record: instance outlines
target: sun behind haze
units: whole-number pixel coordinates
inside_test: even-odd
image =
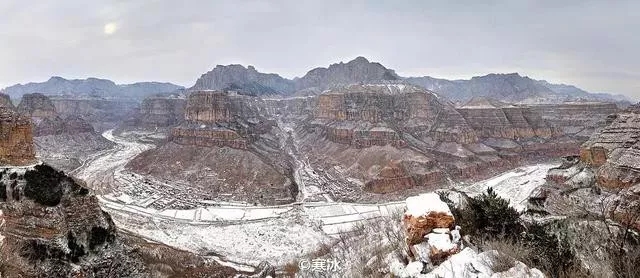
[[[116,24],[116,23],[111,22],[106,24],[105,23],[104,29],[104,33],[107,35],[111,35],[115,33],[117,31],[118,27]]]

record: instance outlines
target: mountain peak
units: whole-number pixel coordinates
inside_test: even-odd
[[[369,60],[362,56],[359,56],[354,59],[348,62],[349,63],[370,63]]]

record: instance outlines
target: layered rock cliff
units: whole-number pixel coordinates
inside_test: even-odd
[[[252,97],[219,91],[197,91],[190,94],[186,102],[183,123],[171,129],[169,141],[157,148],[143,153],[130,162],[127,167],[137,172],[178,181],[188,181],[202,190],[213,199],[231,200],[269,204],[293,203],[297,194],[297,189],[292,177],[293,168],[289,157],[285,152],[280,137],[283,132],[269,116],[264,100]],[[160,160],[164,163],[153,163]]]
[[[544,120],[541,114],[527,106],[518,106],[505,103],[496,100],[484,98],[475,98],[463,106],[456,109],[474,129],[480,138],[527,139],[537,137],[548,138],[553,136],[557,136],[561,133],[556,127]]]
[[[582,145],[580,153],[580,160],[596,168],[596,178],[598,183],[604,187],[613,188],[626,188],[640,182],[640,143],[638,140],[640,137],[640,115],[635,107],[632,107],[620,113],[612,115],[608,118],[609,124],[599,132],[593,135],[587,142]]]
[[[74,169],[78,166],[93,153],[112,147],[114,145],[104,138],[94,130],[93,126],[84,119],[82,115],[70,114],[59,114],[54,104],[47,96],[40,94],[25,94],[21,102],[18,107],[18,111],[31,118],[33,123],[33,134],[36,147],[36,152],[40,159],[54,166],[67,171]]]
[[[179,124],[184,121],[184,109],[186,102],[186,98],[182,95],[171,95],[167,96],[154,96],[145,98],[140,105],[140,107],[132,112],[130,118],[124,119],[118,128],[120,131],[130,129],[163,130]]]
[[[55,107],[49,98],[42,94],[38,93],[31,94],[24,94],[20,103],[17,108],[19,113],[23,114],[36,119],[43,119],[52,118],[56,116],[56,111]]]
[[[563,133],[577,137],[583,140],[587,140],[594,132],[607,125],[606,120],[608,116],[617,113],[619,110],[616,104],[603,102],[567,102],[559,104],[547,104],[529,105],[530,109],[541,116],[544,120],[552,124],[561,129]]]
[[[32,143],[33,139],[31,120],[27,117],[20,115],[15,111],[7,107],[0,107],[0,165],[27,165],[35,162],[35,151]]]
[[[139,105],[136,101],[130,99],[112,98],[84,97],[51,96],[50,98],[54,105],[57,113],[62,117],[75,116],[80,117],[88,122],[98,131],[103,131],[117,126],[122,121],[129,118]]]

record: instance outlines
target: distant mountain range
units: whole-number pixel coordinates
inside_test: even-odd
[[[218,65],[212,70],[202,75],[191,89],[236,90],[249,95],[289,95],[298,92],[309,94],[316,94],[333,86],[356,83],[377,82],[383,80],[399,80],[400,78],[394,71],[386,68],[378,63],[373,63],[362,57],[358,57],[347,63],[332,64],[327,68],[315,68],[302,77],[290,80],[273,73],[259,73],[253,66],[231,65],[226,66]]]
[[[104,97],[115,97],[142,98],[154,94],[171,92],[184,88],[171,83],[149,82],[142,82],[130,84],[119,85],[110,80],[94,78],[80,79],[69,80],[61,77],[54,76],[45,82],[37,83],[17,84],[0,90],[0,92],[10,95],[13,98],[19,98],[28,93],[41,93],[45,95],[66,95],[81,96]]]
[[[274,73],[261,73],[252,66],[245,67],[241,65],[219,65],[201,76],[189,90],[233,90],[243,94],[265,96],[314,95],[335,87],[350,84],[384,82],[403,83],[421,86],[451,100],[459,104],[465,103],[475,97],[486,97],[510,103],[556,103],[570,101],[604,101],[631,104],[630,100],[624,96],[599,93],[591,93],[571,85],[553,84],[543,80],[535,80],[517,73],[499,74],[492,73],[484,76],[474,77],[468,80],[454,80],[440,79],[427,76],[419,77],[400,77],[395,71],[375,62],[371,62],[362,56],[348,62],[333,64],[326,68],[320,67],[311,70],[301,77],[292,79],[284,78]],[[1,91],[15,98],[27,93],[41,93],[49,95],[58,95],[63,94],[108,97],[121,97],[142,98],[151,95],[174,92],[185,88],[169,83],[145,82],[123,85],[118,85],[109,80],[93,78],[78,80],[69,80],[59,77],[54,77],[43,83],[20,84],[5,88]]]
[[[535,80],[517,73],[501,74],[489,74],[484,76],[474,77],[469,80],[455,80],[439,79],[427,76],[421,77],[402,77],[396,74],[394,70],[385,67],[379,63],[371,62],[362,56],[346,63],[331,64],[328,68],[314,68],[302,77],[291,80],[272,73],[268,74],[259,72],[252,66],[245,67],[240,65],[217,66],[211,71],[201,76],[191,89],[200,89],[235,90],[245,94],[256,95],[311,95],[320,93],[324,90],[337,86],[349,84],[379,82],[396,82],[407,83],[424,87],[459,104],[464,103],[475,97],[487,97],[506,102],[515,103],[554,103],[570,101],[602,101],[626,103],[630,103],[629,99],[620,95],[590,93],[574,86],[562,84],[553,84],[543,80]]]

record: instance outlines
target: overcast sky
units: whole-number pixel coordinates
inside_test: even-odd
[[[166,81],[185,86],[192,86],[198,77],[218,64],[237,63],[254,66],[261,72],[275,72],[289,78],[303,75],[312,68],[364,56],[395,70],[402,76],[430,76],[446,78],[468,78],[493,72],[518,72],[533,78],[576,85],[589,91],[620,93],[640,98],[640,1],[506,1],[455,1],[465,3],[451,4],[446,1],[294,1],[130,0],[57,0],[0,0],[0,87],[33,81],[44,81],[53,75],[69,78],[101,77],[124,83],[143,81]]]

